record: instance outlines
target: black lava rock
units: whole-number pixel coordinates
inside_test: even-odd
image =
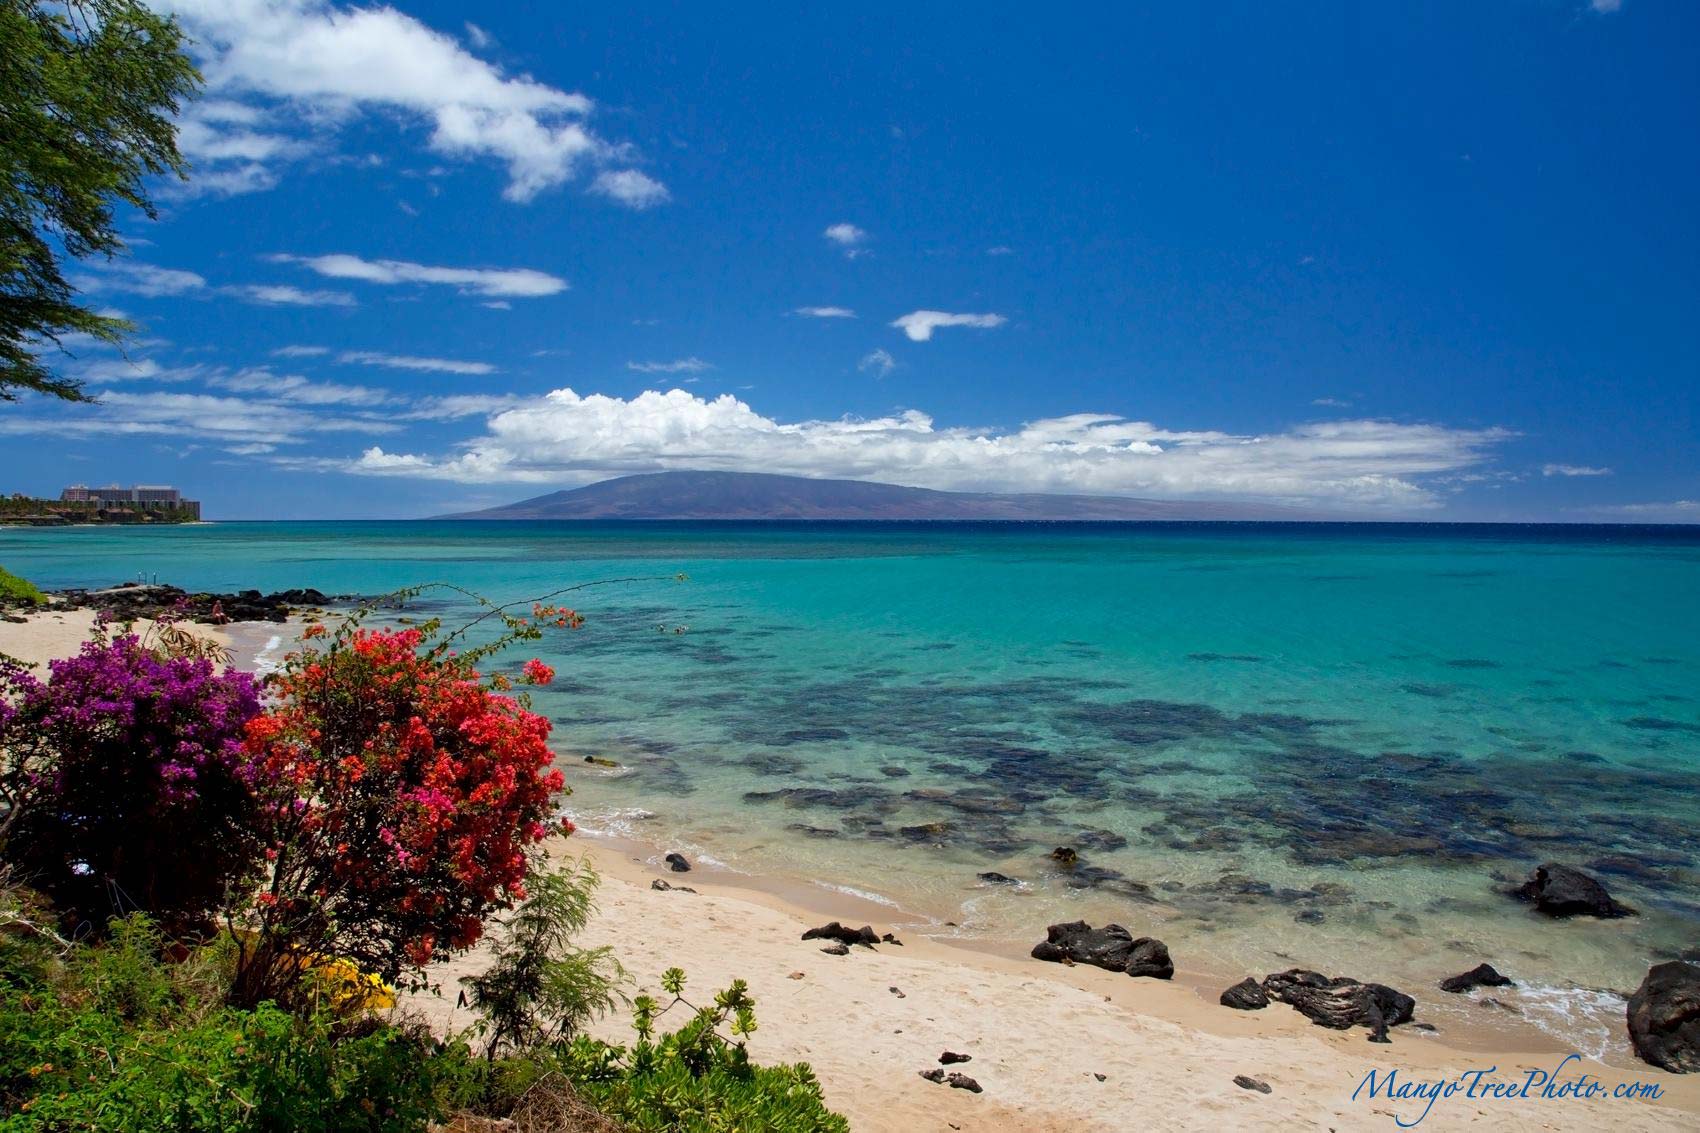
[[[1463,993],[1477,987],[1492,987],[1515,986],[1514,982],[1500,973],[1490,965],[1483,963],[1468,971],[1442,980],[1439,984],[1441,990],[1451,993]]]
[[[692,867],[688,860],[681,853],[673,852],[667,854],[664,859],[669,865],[673,872],[689,872]]]
[[[1131,975],[1165,979],[1172,978],[1174,967],[1166,946],[1159,940],[1146,937],[1134,939],[1124,927],[1112,923],[1096,930],[1082,920],[1048,926],[1046,939],[1031,950],[1032,957],[1045,961],[1083,963]]]
[[[1218,1001],[1224,1006],[1239,1010],[1259,1010],[1268,1006],[1270,1000],[1268,995],[1260,984],[1251,976],[1222,992]]]
[[[1292,969],[1265,977],[1263,988],[1270,998],[1290,1005],[1318,1025],[1341,1030],[1363,1025],[1372,1031],[1372,1041],[1386,1041],[1386,1028],[1410,1022],[1414,1014],[1415,1000],[1385,985],[1361,982],[1349,977],[1329,977],[1310,970]]]
[[[881,942],[880,936],[869,926],[864,926],[859,929],[851,929],[834,920],[825,925],[805,931],[802,935],[802,940],[819,939],[833,940],[848,945],[857,944],[874,945]]]
[[[1672,961],[1653,966],[1628,1002],[1627,1025],[1633,1047],[1644,1061],[1674,1073],[1700,1073],[1700,966],[1682,961]]]
[[[1537,867],[1523,885],[1514,891],[1520,900],[1533,903],[1537,910],[1549,916],[1562,918],[1578,915],[1585,915],[1603,918],[1618,918],[1637,915],[1635,910],[1616,901],[1598,880],[1576,869],[1549,861]]]

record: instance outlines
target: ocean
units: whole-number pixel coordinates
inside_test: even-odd
[[[1518,1019],[1587,1054],[1621,1049],[1622,990],[1700,939],[1700,528],[1548,526],[1259,524],[389,523],[232,523],[151,529],[0,529],[0,563],[45,587],[105,585],[146,576],[194,589],[291,588],[370,594],[441,580],[508,602],[588,581],[638,578],[572,595],[587,623],[526,650],[558,668],[557,684],[534,694],[575,788],[568,809],[584,828],[680,850],[707,867],[789,879],[882,901],[908,929],[986,947],[1027,947],[1056,919],[1112,920],[1167,941],[1180,967],[1230,980],[1298,965],[1405,986],[1429,1004],[1435,980],[1488,960],[1523,985],[1499,995]],[[1589,868],[1643,915],[1624,921],[1545,921],[1502,892],[1546,859]],[[465,619],[467,603],[439,592],[407,613]],[[1440,1019],[1483,1016],[1473,1001],[1441,996]],[[1058,845],[1076,848],[1082,865],[1063,871],[1047,856]],[[617,760],[618,771],[584,766],[585,753]]]

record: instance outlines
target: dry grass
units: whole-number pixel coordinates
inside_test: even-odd
[[[445,1124],[435,1127],[435,1133],[627,1133],[627,1128],[597,1110],[582,1099],[564,1076],[552,1073],[541,1078],[529,1088],[507,1118],[491,1118],[468,1114],[458,1115]]]

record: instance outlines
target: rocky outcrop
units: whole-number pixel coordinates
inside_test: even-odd
[[[1442,980],[1438,985],[1441,990],[1451,993],[1463,993],[1478,987],[1492,987],[1515,986],[1514,981],[1503,975],[1490,965],[1483,963],[1468,971]]]
[[[1371,1029],[1370,1041],[1387,1042],[1387,1028],[1411,1022],[1416,1002],[1411,997],[1384,985],[1359,981],[1349,977],[1329,977],[1310,970],[1293,969],[1267,976],[1261,987],[1270,998],[1290,1005],[1318,1025],[1340,1030],[1361,1026]]]
[[[1603,918],[1618,918],[1637,915],[1635,910],[1616,901],[1598,880],[1579,870],[1549,861],[1538,866],[1525,883],[1513,892],[1519,899],[1533,904],[1537,910],[1549,916],[1560,918],[1581,915]]]
[[[1626,1023],[1634,1050],[1644,1061],[1674,1073],[1700,1073],[1700,966],[1683,961],[1672,961],[1653,966],[1628,1002]]]
[[[1046,939],[1031,950],[1032,958],[1053,962],[1082,963],[1135,976],[1170,979],[1175,969],[1164,942],[1149,937],[1133,938],[1125,927],[1113,923],[1096,930],[1084,921],[1049,925]]]
[[[671,852],[665,855],[664,860],[673,872],[688,872],[693,868],[683,854],[676,852]]]
[[[864,926],[859,929],[852,929],[834,920],[825,925],[805,931],[802,935],[802,940],[821,939],[836,941],[846,945],[860,944],[872,946],[881,942],[880,936],[869,926]]]
[[[293,589],[265,594],[255,589],[229,593],[192,593],[171,585],[129,583],[103,590],[70,590],[57,592],[62,606],[107,611],[119,620],[155,619],[165,614],[201,624],[262,621],[278,623],[286,621],[291,613],[354,600],[352,596],[329,596],[314,589]]]
[[[1260,984],[1251,976],[1222,992],[1219,1001],[1222,1005],[1238,1010],[1259,1010],[1268,1006],[1270,1000],[1268,995]]]

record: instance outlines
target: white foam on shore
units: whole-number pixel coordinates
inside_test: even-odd
[[[264,676],[274,671],[279,667],[280,659],[277,655],[283,644],[283,639],[282,635],[273,634],[253,658],[252,667],[254,674]]]
[[[1626,1004],[1622,995],[1606,990],[1536,985],[1526,985],[1518,989],[1517,1003],[1525,1019],[1544,1032],[1558,1039],[1579,1053],[1599,1062],[1616,1047],[1621,1052],[1627,1049],[1627,1041],[1623,1038]]]
[[[898,902],[882,894],[857,888],[852,886],[838,884],[811,878],[811,883],[820,888],[895,909],[901,908]]]
[[[569,808],[562,808],[560,815],[571,820],[576,828],[591,836],[633,838],[640,838],[637,824],[655,819],[655,812],[635,807],[580,811]]]

